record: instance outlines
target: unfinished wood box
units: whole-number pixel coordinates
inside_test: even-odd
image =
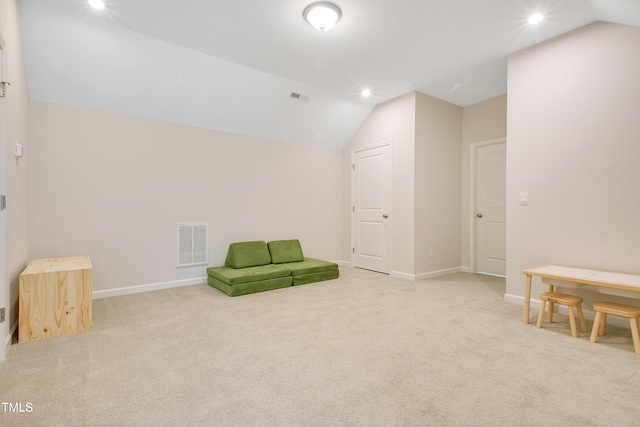
[[[19,343],[23,343],[37,340],[90,330],[92,326],[92,266],[89,256],[40,259],[32,261],[20,275],[19,280]]]

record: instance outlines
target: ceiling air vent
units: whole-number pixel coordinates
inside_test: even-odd
[[[310,97],[309,96],[293,92],[290,95],[289,99],[303,103],[305,103],[305,104],[309,101]]]

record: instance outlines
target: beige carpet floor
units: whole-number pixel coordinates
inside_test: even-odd
[[[31,406],[31,412],[14,413],[0,408],[0,426],[502,426],[628,426],[640,424],[640,355],[634,354],[629,329],[609,327],[601,343],[591,344],[588,332],[575,339],[570,336],[567,316],[557,315],[557,322],[541,329],[521,323],[521,307],[503,302],[505,280],[470,274],[457,274],[431,280],[412,282],[342,266],[341,279],[232,298],[205,284],[94,301],[93,331],[9,347],[7,361],[0,366],[0,401]]]

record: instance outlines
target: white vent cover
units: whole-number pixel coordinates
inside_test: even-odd
[[[300,94],[295,92],[291,92],[289,99],[303,103],[305,103],[305,104],[309,101],[310,97],[306,95]]]
[[[208,223],[182,223],[177,225],[177,239],[178,243],[177,254],[177,267],[183,267],[207,264],[208,256],[207,257]]]

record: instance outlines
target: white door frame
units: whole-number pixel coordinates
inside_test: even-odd
[[[9,291],[7,283],[5,237],[6,231],[6,212],[0,215],[0,307],[5,307],[5,322],[0,324],[0,363],[4,362],[6,357],[8,333],[10,323],[7,303],[9,300]],[[7,123],[6,98],[2,101],[4,105],[0,110],[0,194],[6,194],[6,140],[7,136],[6,127]],[[0,33],[0,68],[0,80],[4,79],[3,67],[5,69],[3,53],[6,45]]]
[[[469,198],[469,240],[470,244],[469,249],[469,260],[471,272],[476,273],[476,223],[475,219],[476,199],[476,186],[477,152],[480,147],[483,147],[502,143],[506,143],[506,137],[492,139],[470,143],[470,175]]]
[[[389,172],[389,181],[388,185],[390,194],[389,195],[389,219],[388,224],[389,228],[388,239],[388,269],[387,274],[390,274],[392,267],[392,259],[393,255],[392,246],[392,221],[393,217],[392,200],[393,153],[393,140],[386,140],[379,143],[371,145],[355,148],[351,153],[351,158],[350,162],[351,166],[350,174],[351,178],[351,234],[350,238],[352,251],[350,259],[351,266],[355,268],[355,255],[353,250],[355,243],[355,213],[353,208],[355,205],[355,180],[353,172],[353,166],[355,163],[355,157],[357,153],[386,146],[389,146],[389,154],[391,157],[389,162],[391,169]]]

